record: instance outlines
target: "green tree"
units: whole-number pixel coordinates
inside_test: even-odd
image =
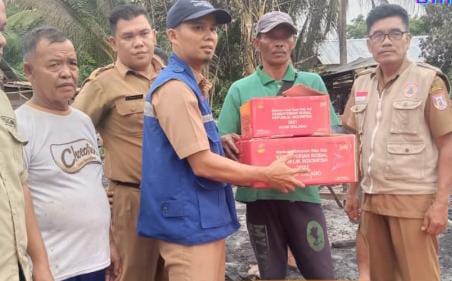
[[[426,40],[421,43],[422,52],[427,62],[438,67],[452,79],[452,34],[450,30],[450,22],[452,22],[452,6],[448,5],[430,5],[426,7],[426,14],[422,17],[425,22],[425,27],[429,34]]]
[[[427,25],[425,16],[421,17],[414,17],[410,18],[410,33],[413,35],[428,35],[429,33],[428,27]]]
[[[354,19],[353,19],[351,24],[347,25],[347,39],[367,38],[367,29],[366,22],[364,16],[360,14]],[[424,17],[415,17],[417,16],[410,18],[410,30],[411,34],[416,36],[419,35],[428,35],[428,29]]]
[[[318,46],[329,31],[337,27],[339,0],[301,0],[297,1],[277,0],[211,0],[215,5],[228,9],[232,14],[234,21],[224,29],[220,31],[219,43],[216,58],[209,68],[208,77],[215,82],[215,94],[212,99],[215,107],[220,105],[228,88],[231,83],[244,75],[251,73],[259,62],[252,46],[254,25],[260,16],[271,10],[279,10],[289,13],[300,26],[296,47],[293,58],[294,63],[303,62],[309,58],[315,57]],[[6,56],[7,60],[13,61],[16,68],[19,64],[21,39],[24,32],[38,25],[45,24],[53,25],[63,30],[74,43],[78,53],[82,81],[94,68],[110,63],[113,59],[113,55],[107,41],[109,31],[107,17],[113,8],[122,3],[136,3],[145,6],[149,13],[152,22],[158,33],[158,44],[169,52],[170,48],[165,35],[165,26],[166,14],[173,0],[19,0],[6,0],[8,9],[16,13],[24,12],[36,14],[37,19],[25,29],[17,28],[11,35],[11,42],[16,42],[14,47],[15,56]]]
[[[7,53],[5,57],[7,61],[14,60],[13,65],[15,65],[16,55],[18,47],[22,44],[21,39],[24,33],[37,26],[45,24],[52,25],[57,27],[67,34],[69,38],[73,41],[78,53],[81,73],[81,79],[84,79],[95,67],[109,63],[113,59],[113,54],[107,40],[108,34],[108,25],[107,16],[114,6],[122,2],[118,0],[12,0],[6,0],[8,10],[12,12],[17,11],[17,15],[13,14],[9,21],[9,27],[11,24],[11,19],[15,17],[19,19],[16,23],[15,28],[10,29],[14,32],[10,34],[12,41],[7,43],[15,42],[14,48],[10,48],[14,55]],[[16,42],[14,38],[14,34],[20,35]],[[21,26],[22,20],[27,24]],[[33,15],[33,17],[27,17],[27,15]]]
[[[6,61],[19,73],[19,75],[23,77],[23,71],[22,46],[22,39],[25,33],[37,26],[41,25],[44,21],[43,17],[38,13],[34,11],[30,10],[20,10],[16,7],[12,7],[7,9],[8,19],[8,27],[4,34],[7,41],[7,45],[4,56]]]
[[[361,14],[351,21],[352,23],[348,25],[347,26],[347,38],[351,39],[364,38],[367,36],[367,28],[364,16]]]

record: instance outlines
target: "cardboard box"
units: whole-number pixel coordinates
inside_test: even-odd
[[[325,93],[323,93],[315,89],[309,87],[303,84],[296,84],[287,90],[282,93],[283,96],[288,97],[306,96],[321,95],[325,95]]]
[[[261,166],[266,166],[270,164],[278,158],[291,152],[294,154],[294,159],[290,160],[288,165],[292,167],[300,167],[308,168],[310,172],[305,174],[300,174],[296,177],[306,184],[310,185],[317,184],[326,184],[348,183],[357,181],[355,142],[355,135],[334,135],[325,137],[300,137],[296,138],[262,139],[241,140],[237,143],[240,151],[240,162],[247,164]],[[262,182],[255,182],[251,186],[262,188],[268,187]]]
[[[314,135],[318,136],[331,134],[329,98],[326,94],[317,96],[293,97],[280,97],[254,98],[240,107],[241,122],[241,130],[242,138],[247,139],[269,137],[269,138],[303,136],[309,136]]]

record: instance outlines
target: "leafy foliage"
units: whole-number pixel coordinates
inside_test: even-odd
[[[347,26],[347,38],[356,39],[361,38],[365,38],[367,35],[367,28],[364,16],[361,14],[356,17],[356,18],[352,20],[352,24],[348,25]]]
[[[252,72],[259,63],[259,59],[252,45],[254,34],[254,26],[261,15],[272,10],[280,10],[288,13],[292,16],[299,27],[299,31],[295,50],[292,58],[296,65],[305,68],[311,68],[310,59],[316,56],[318,46],[328,33],[338,28],[338,12],[340,0],[299,0],[295,1],[281,0],[211,0],[214,5],[230,10],[234,22],[219,30],[219,41],[215,58],[209,67],[206,75],[214,83],[214,93],[211,99],[214,111],[218,112],[228,89],[232,82]],[[174,0],[16,0],[7,0],[7,12],[9,17],[8,30],[6,34],[8,44],[5,54],[6,60],[17,70],[22,70],[21,39],[26,32],[39,25],[48,24],[56,26],[65,32],[74,43],[77,49],[82,80],[89,75],[91,71],[98,67],[111,63],[114,56],[107,42],[109,31],[107,18],[113,8],[119,4],[130,3],[142,5],[147,9],[153,26],[156,30],[158,45],[169,54],[171,48],[165,34],[166,24],[166,13]],[[366,37],[364,17],[360,16],[347,27],[348,38]],[[425,33],[433,24],[426,25],[424,19],[412,19],[411,27],[413,34]],[[426,51],[447,65],[447,60],[442,60],[440,52],[434,52],[434,48],[428,45]],[[436,35],[432,40],[438,40],[443,35]],[[446,27],[444,23],[449,21],[437,20]],[[377,3],[387,1],[371,1]],[[437,27],[441,26],[435,23]]]
[[[426,14],[423,18],[425,22],[426,29],[429,30],[429,35],[425,41],[420,44],[423,50],[423,54],[429,63],[438,67],[452,79],[452,34],[450,28],[450,24],[452,21],[452,6],[448,5],[430,5],[426,7]]]
[[[23,75],[22,56],[22,39],[25,33],[37,26],[41,25],[44,21],[42,15],[32,10],[19,10],[12,6],[11,10],[13,10],[13,14],[9,16],[8,21],[8,28],[4,34],[6,38],[7,42],[7,46],[5,49],[5,53],[4,55],[10,65],[21,74]]]
[[[367,28],[364,16],[361,14],[356,17],[356,18],[352,20],[352,24],[347,25],[347,38],[351,38],[354,39],[359,38],[363,38],[367,37]],[[413,35],[427,35],[429,32],[426,22],[427,17],[423,16],[424,17],[414,17],[410,18],[410,33]]]
[[[94,69],[93,65],[104,65],[111,61],[113,54],[107,40],[108,31],[107,16],[113,7],[120,1],[102,0],[41,0],[37,1],[29,0],[11,0],[7,1],[7,13],[11,14],[8,20],[9,31],[7,33],[8,47],[4,58],[17,69],[22,69],[19,66],[21,59],[20,51],[22,43],[21,39],[25,33],[37,26],[44,25],[52,25],[61,29],[73,41],[78,53],[82,79]]]

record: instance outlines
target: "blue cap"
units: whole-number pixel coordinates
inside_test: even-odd
[[[212,4],[207,1],[193,0],[177,0],[173,6],[169,10],[167,14],[166,23],[167,28],[174,28],[186,21],[187,21],[203,17],[207,15],[212,14],[215,18],[217,24],[225,24],[231,22],[231,16],[226,10],[214,8]]]

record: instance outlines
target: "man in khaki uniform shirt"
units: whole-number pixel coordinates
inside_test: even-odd
[[[88,114],[102,137],[105,150],[104,172],[110,181],[110,187],[113,191],[112,216],[113,236],[123,264],[121,279],[125,281],[162,280],[163,277],[156,277],[157,267],[159,255],[153,239],[138,237],[136,229],[136,223],[138,214],[141,174],[141,153],[142,148],[144,97],[151,83],[162,66],[161,60],[154,56],[155,33],[150,24],[145,10],[139,6],[127,5],[116,8],[109,17],[112,33],[110,40],[113,48],[117,55],[116,63],[94,71],[87,80],[75,100],[73,106]]]
[[[22,146],[26,143],[16,135],[16,122],[14,114],[8,99],[3,91],[0,91],[0,142],[2,146],[0,153],[0,247],[2,255],[0,257],[0,280],[19,280],[19,263],[28,278],[30,281],[30,270],[26,254],[27,241],[25,219],[25,209],[24,196],[22,187],[25,183],[26,174],[22,159]]]
[[[343,124],[357,133],[360,141],[359,151],[360,155],[361,181],[359,186],[364,191],[360,232],[368,249],[371,281],[403,280],[410,281],[440,280],[437,237],[446,227],[449,189],[452,184],[452,176],[448,167],[452,161],[452,108],[448,97],[449,85],[447,78],[437,69],[427,64],[417,64],[408,60],[406,56],[411,37],[408,28],[408,16],[406,11],[398,5],[381,5],[370,12],[367,18],[367,24],[369,35],[368,46],[375,59],[379,64],[377,68],[360,74],[355,82],[343,116]],[[357,219],[360,215],[357,193],[357,186],[353,186],[349,192],[346,211],[350,218]]]
[[[31,281],[33,276],[33,280],[48,281],[53,281],[49,267],[46,252],[32,207],[31,197],[28,189],[25,184],[26,180],[26,173],[21,150],[26,143],[17,133],[17,125],[15,116],[6,94],[0,89],[0,142],[1,146],[0,153],[0,281]],[[5,4],[0,0],[0,57],[3,53],[3,49],[6,44],[6,40],[2,33],[6,25]],[[33,263],[33,274],[27,255],[27,251]]]

